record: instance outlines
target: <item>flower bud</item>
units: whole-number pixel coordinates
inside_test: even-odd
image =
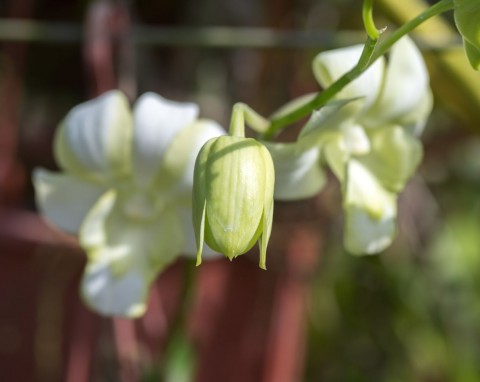
[[[476,70],[480,70],[480,2],[477,0],[455,0],[454,16],[456,25],[463,38],[465,51],[471,65]]]
[[[237,136],[222,136],[209,140],[202,148],[195,163],[193,194],[193,219],[198,249],[197,258],[197,266],[201,263],[202,248],[204,240],[212,249],[225,254],[230,260],[246,252],[254,245],[256,241],[260,239],[260,267],[265,269],[266,249],[271,231],[273,212],[274,171],[273,162],[268,151],[264,146],[254,139]]]

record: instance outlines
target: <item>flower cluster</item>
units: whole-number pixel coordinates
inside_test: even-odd
[[[59,127],[55,139],[55,157],[63,173],[55,173],[42,169],[35,169],[33,178],[38,206],[49,221],[67,232],[78,234],[80,244],[87,254],[88,261],[81,285],[81,293],[85,302],[93,309],[103,314],[136,317],[143,314],[149,285],[162,270],[180,254],[195,256],[196,249],[191,217],[191,195],[195,158],[202,145],[211,138],[224,134],[224,130],[213,121],[197,119],[198,107],[194,104],[169,101],[153,93],[146,93],[139,98],[131,112],[126,98],[120,91],[110,91],[95,99],[79,105],[71,110]],[[206,247],[206,254],[214,253]]]
[[[136,317],[144,312],[149,286],[158,274],[180,254],[196,256],[198,265],[203,256],[219,251],[231,259],[248,251],[258,240],[260,244],[260,267],[265,268],[266,250],[272,227],[273,200],[293,200],[314,196],[326,184],[322,164],[327,164],[341,183],[345,216],[344,245],[353,254],[372,254],[383,250],[392,242],[396,228],[397,198],[422,158],[422,147],[418,139],[433,105],[427,70],[420,52],[408,37],[404,37],[394,45],[387,60],[382,57],[340,91],[330,102],[312,114],[295,143],[260,142],[244,135],[245,120],[256,123],[261,131],[269,123],[240,103],[234,108],[229,137],[216,122],[197,119],[198,109],[195,104],[168,101],[153,93],[147,93],[140,97],[131,112],[125,96],[120,91],[112,91],[72,109],[60,125],[55,138],[55,155],[62,172],[56,173],[36,168],[33,178],[38,206],[48,220],[64,230],[78,235],[80,244],[87,254],[88,261],[81,285],[82,296],[88,305],[102,314]],[[316,78],[322,87],[328,87],[357,64],[362,52],[362,45],[320,53],[314,60],[313,69]],[[469,35],[473,24],[457,13],[466,41],[476,43]]]
[[[376,253],[386,248],[392,241],[395,231],[397,196],[415,170],[422,156],[422,148],[417,136],[421,133],[432,106],[432,99],[427,71],[420,53],[408,37],[404,37],[393,47],[387,64],[384,58],[379,59],[366,71],[342,90],[333,101],[314,113],[302,130],[297,143],[298,151],[302,152],[313,147],[319,147],[322,160],[329,166],[341,183],[345,215],[345,225],[344,244],[349,251],[355,254],[367,254]],[[315,59],[313,65],[314,74],[321,85],[327,87],[356,64],[362,52],[362,45],[320,53]]]

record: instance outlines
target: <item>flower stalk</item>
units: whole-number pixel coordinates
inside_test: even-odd
[[[433,5],[408,22],[404,24],[377,44],[378,40],[373,40],[370,36],[367,40],[362,54],[356,66],[307,103],[303,104],[296,108],[291,109],[288,113],[284,113],[279,117],[275,118],[271,118],[269,127],[261,137],[265,140],[272,140],[277,133],[282,129],[287,126],[308,115],[313,111],[318,109],[329,101],[347,85],[368,69],[375,61],[386,53],[397,41],[430,18],[450,10],[454,9],[454,0],[442,0]]]
[[[378,29],[375,25],[373,18],[373,0],[365,0],[363,4],[362,12],[362,16],[364,24],[365,29],[370,39],[375,41],[379,38],[382,31],[378,30]]]

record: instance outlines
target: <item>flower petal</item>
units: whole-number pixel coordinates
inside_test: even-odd
[[[146,309],[145,301],[147,300],[149,285],[148,281],[144,276],[141,269],[132,269],[120,277],[113,274],[109,262],[95,262],[87,265],[81,283],[81,295],[86,304],[93,310],[103,315],[110,316],[123,316],[134,318],[143,315]]]
[[[131,149],[132,121],[127,99],[120,91],[110,91],[90,101],[81,104],[72,109],[61,124],[55,138],[55,154],[61,168],[72,174],[82,178],[106,182],[125,175],[129,173],[131,162]]]
[[[226,134],[225,130],[215,122],[210,120],[197,120],[183,129],[172,141],[170,145],[166,150],[161,164],[155,177],[154,185],[157,189],[165,191],[178,198],[180,197],[187,198],[190,202],[193,184],[193,177],[195,162],[198,154],[203,145],[210,139]]]
[[[347,152],[351,155],[364,155],[368,153],[371,148],[370,141],[364,128],[360,125],[352,123],[348,125],[342,126],[342,140],[343,146]]]
[[[87,216],[81,228],[79,237],[81,245],[87,253],[88,261],[87,272],[84,277],[82,290],[85,301],[95,310],[104,314],[134,317],[143,313],[149,284],[153,281],[157,274],[178,256],[182,248],[183,236],[178,216],[173,208],[167,208],[163,211],[160,219],[150,220],[132,219],[123,209],[123,201],[115,191],[109,191],[101,198]],[[123,294],[120,292],[130,284],[134,290],[130,293]],[[102,304],[107,300],[108,306]]]
[[[396,43],[391,50],[389,62],[385,74],[384,86],[377,100],[365,117],[367,126],[374,127],[381,125],[387,122],[394,122],[405,117],[405,115],[416,109],[418,104],[422,103],[425,97],[429,97],[429,76],[422,55],[411,39],[407,35]],[[416,115],[420,120],[425,121],[430,111],[429,109],[423,114]]]
[[[167,149],[176,135],[183,129],[192,123],[198,117],[198,105],[191,103],[181,103],[168,100],[154,93],[149,92],[142,95],[138,100],[134,108],[134,125],[135,123],[133,146],[133,156],[134,176],[137,183],[144,186],[148,185],[156,174],[160,163]]]
[[[433,95],[431,89],[429,88],[425,96],[421,98],[418,104],[411,109],[406,113],[397,119],[395,123],[401,126],[408,132],[412,135],[417,136],[417,137],[421,135],[427,122],[429,116],[432,110],[433,104]]]
[[[323,52],[317,55],[313,62],[313,70],[315,77],[322,87],[326,88],[355,66],[360,58],[363,49],[363,45],[357,45],[349,47]],[[349,98],[364,97],[365,101],[364,108],[370,107],[376,99],[381,90],[384,72],[385,61],[383,57],[376,61],[373,65],[338,93],[337,98]]]
[[[370,254],[375,254],[380,252],[387,248],[392,243],[396,230],[396,225],[395,221],[396,215],[388,211],[386,211],[384,216],[380,219],[374,219],[362,209],[352,205],[345,210],[346,218],[344,238],[344,245],[347,250],[353,254],[357,255]]]
[[[302,129],[297,140],[298,150],[304,151],[313,147],[322,146],[327,141],[339,135],[343,127],[352,124],[352,120],[361,108],[363,104],[363,99],[354,98],[350,99],[335,100],[330,102],[320,109],[313,112],[308,121]]]
[[[372,132],[370,136],[371,148],[371,152],[367,155],[358,158],[359,162],[369,169],[381,183],[385,187],[389,190],[396,192],[402,191],[406,183],[414,173],[421,160],[423,151],[420,141],[399,126],[391,126]]]
[[[72,233],[77,233],[81,224],[87,213],[106,190],[106,187],[93,183],[89,183],[75,177],[58,173],[53,173],[41,168],[36,168],[33,173],[32,179],[35,190],[36,204],[44,216],[62,230]]]
[[[320,166],[320,152],[318,147],[314,147],[306,151],[298,153],[296,143],[286,143],[262,142],[268,149],[273,159],[275,170],[275,179],[274,198],[277,200],[297,200],[311,197],[318,193],[322,189],[325,184],[325,175]]]
[[[343,183],[345,178],[346,165],[350,157],[350,155],[345,146],[343,136],[339,134],[325,144],[322,151],[322,156],[325,162],[327,162],[330,168],[340,182]]]
[[[344,200],[343,202],[346,219],[344,239],[345,247],[354,254],[371,254],[376,253],[386,248],[391,242],[395,233],[396,203],[396,194],[385,190],[373,175],[360,163],[355,160],[350,160],[347,167],[347,177],[344,186]]]

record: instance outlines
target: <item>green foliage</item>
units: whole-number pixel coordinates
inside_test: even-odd
[[[334,236],[326,251],[322,273],[316,280],[311,298],[309,351],[305,381],[444,381],[474,382],[480,378],[480,347],[478,340],[480,333],[480,245],[479,225],[480,210],[478,173],[468,170],[476,161],[472,141],[459,146],[443,159],[443,166],[451,168],[440,187],[433,187],[433,195],[441,212],[430,226],[426,243],[418,248],[408,243],[409,238],[404,229],[393,247],[381,256],[358,259],[345,254],[335,242]]]

